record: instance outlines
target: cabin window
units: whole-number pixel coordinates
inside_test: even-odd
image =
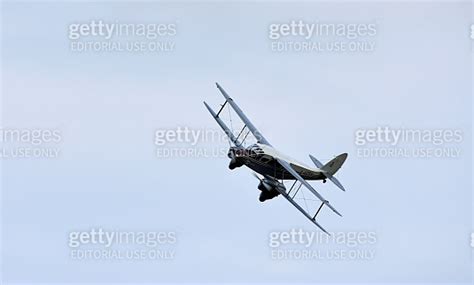
[[[261,162],[266,163],[268,163],[270,160],[270,158],[265,156],[261,158]]]

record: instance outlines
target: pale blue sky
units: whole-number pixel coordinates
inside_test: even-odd
[[[468,33],[471,22],[470,3],[298,3],[131,3],[2,3],[2,33],[2,116],[4,128],[53,128],[62,131],[61,158],[51,160],[3,160],[2,179],[2,279],[7,282],[224,282],[432,282],[469,283],[472,276],[471,250],[468,237],[472,231],[472,157],[471,44]],[[308,153],[325,160],[345,151],[350,154],[338,177],[349,191],[343,193],[331,184],[314,184],[345,217],[339,218],[326,212],[321,221],[329,231],[373,231],[377,233],[376,258],[370,261],[295,262],[270,260],[269,232],[301,228],[309,231],[317,230],[281,197],[262,204],[258,201],[257,182],[245,167],[229,172],[227,158],[206,159],[188,158],[159,160],[154,155],[153,133],[156,129],[183,126],[218,129],[202,104],[203,99],[216,108],[223,101],[214,84],[217,80],[222,85],[273,145],[289,155],[309,164]],[[67,236],[70,231],[85,230],[94,227],[127,229],[177,231],[177,258],[171,262],[75,262],[68,257]],[[70,23],[93,19],[129,22],[177,22],[176,50],[169,54],[73,54],[68,48],[67,28]],[[376,51],[367,53],[341,54],[272,53],[269,49],[268,25],[293,20],[377,23]],[[455,146],[461,150],[461,156],[454,159],[363,159],[357,158],[354,131],[378,126],[420,129],[458,129],[463,131],[463,141]]]

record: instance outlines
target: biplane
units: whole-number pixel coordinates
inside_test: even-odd
[[[347,153],[340,154],[324,165],[312,155],[308,155],[315,166],[311,167],[297,161],[277,151],[252,123],[234,101],[218,83],[215,83],[225,99],[217,114],[205,101],[204,104],[213,117],[228,137],[230,146],[227,156],[230,160],[229,166],[231,170],[245,165],[254,171],[254,176],[260,181],[257,188],[260,192],[259,201],[263,202],[281,195],[286,199],[313,223],[325,233],[330,234],[315,220],[322,208],[326,206],[338,215],[342,216],[328,201],[306,181],[313,180],[320,180],[324,183],[328,180],[332,181],[337,187],[344,191],[345,189],[335,175],[347,158]],[[228,104],[233,109],[243,123],[243,127],[238,133],[231,130],[221,118],[222,111]],[[308,200],[319,202],[311,215],[307,204]],[[245,142],[250,133],[257,142],[247,146]],[[305,197],[303,189],[307,189],[314,199]],[[291,187],[285,186],[285,182],[291,182]],[[304,199],[304,204],[300,201]]]

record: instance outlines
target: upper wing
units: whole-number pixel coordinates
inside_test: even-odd
[[[287,162],[281,159],[276,158],[278,159],[277,160],[281,166],[285,169],[291,174],[293,175],[293,177],[301,183],[317,197],[323,204],[324,205],[328,206],[331,210],[337,214],[337,215],[342,216],[327,200],[323,197],[305,180],[298,174],[296,170],[294,170],[292,166]]]
[[[243,122],[257,140],[260,143],[268,145],[271,145],[257,129],[246,116],[236,103],[233,100],[217,82],[216,84],[217,88],[218,88],[225,98],[226,99],[226,103],[228,102]]]

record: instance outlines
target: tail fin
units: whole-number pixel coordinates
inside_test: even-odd
[[[323,165],[321,169],[330,174],[333,175],[338,171],[343,164],[347,158],[348,154],[346,153],[344,153],[339,155],[324,165]]]
[[[348,154],[344,153],[339,155],[324,165],[319,161],[311,155],[309,155],[314,164],[323,171],[326,177],[342,190],[345,191],[345,189],[342,185],[338,180],[338,179],[333,176],[340,168],[347,158]]]

